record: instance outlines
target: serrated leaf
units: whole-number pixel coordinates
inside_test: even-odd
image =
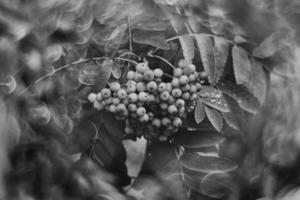
[[[208,147],[222,143],[225,139],[224,136],[215,131],[189,131],[185,130],[187,131],[181,131],[177,134],[174,137],[174,142],[179,145],[183,146],[187,148],[199,148]]]
[[[111,75],[112,71],[113,61],[112,59],[107,59],[109,60],[105,60],[102,64],[101,69],[99,73],[99,77],[97,81],[97,89],[100,90],[105,87]]]
[[[222,115],[226,123],[232,128],[238,130],[240,130],[243,124],[244,124],[245,116],[245,115],[243,111],[240,107],[236,100],[229,96],[225,94],[224,93],[224,97],[229,106],[230,110],[230,112],[224,113],[222,113]]]
[[[253,79],[251,63],[250,62],[247,51],[240,47],[236,46],[234,46],[232,50],[233,66],[235,78],[237,84],[243,85],[250,89],[252,88]]]
[[[195,55],[194,54],[194,44],[192,39],[191,36],[187,35],[183,35],[179,36],[179,38],[180,43],[183,53],[183,55],[186,61],[190,63],[192,63],[192,59],[193,60]]]
[[[255,97],[259,100],[260,104],[261,104],[265,101],[267,89],[267,84],[266,75],[261,64],[257,61],[253,59],[251,59],[251,63],[253,71],[253,89],[252,91]]]
[[[165,38],[165,36],[162,32],[156,31],[143,31],[139,30],[132,33],[132,38],[135,43],[144,44],[150,45],[156,47],[160,49],[168,50],[169,48],[169,46]]]
[[[221,131],[223,127],[223,120],[221,115],[217,110],[210,108],[207,106],[205,106],[205,109],[206,115],[208,119],[211,123],[216,129],[217,131]]]
[[[224,93],[233,98],[237,101],[241,108],[248,112],[253,113],[257,113],[259,108],[260,104],[257,98],[245,87],[241,85],[236,85],[232,83],[228,82],[220,86],[223,93]]]
[[[213,79],[213,83],[216,84],[220,79],[220,78],[222,75],[227,61],[229,53],[229,42],[224,39],[220,37],[214,37],[214,51],[215,67],[215,71]]]
[[[112,69],[112,73],[113,77],[116,77],[114,78],[119,79],[121,77],[122,73],[121,69],[121,65],[117,64],[119,63],[114,63]]]
[[[78,78],[78,80],[81,84],[91,86],[91,85],[95,85],[97,81],[98,75],[99,74],[80,74]]]
[[[181,158],[181,160],[182,166],[188,170],[195,172],[205,173],[218,172],[229,172],[234,170],[238,167],[237,166],[234,162],[228,159],[211,156],[201,156],[195,153],[185,153]]]
[[[258,58],[267,58],[272,56],[276,53],[282,49],[289,36],[289,33],[290,31],[286,29],[279,29],[279,30],[273,33],[264,40],[257,48],[253,50],[253,56],[257,57]]]
[[[205,113],[204,106],[201,100],[199,99],[198,98],[195,108],[194,115],[196,123],[198,124],[203,121],[205,117]]]
[[[210,173],[203,177],[200,184],[200,189],[201,193],[208,196],[213,198],[220,199],[224,198],[224,197],[229,195],[234,189],[233,181],[230,175],[226,173]]]
[[[212,107],[222,112],[229,112],[229,109],[225,99],[224,98],[221,91],[215,88],[207,86],[203,86],[203,88],[197,93],[200,97],[203,103]]]
[[[204,34],[199,34],[195,36],[195,37],[200,53],[201,60],[205,71],[208,75],[208,80],[211,84],[212,83],[214,82],[215,72],[214,48],[212,39],[211,37]]]

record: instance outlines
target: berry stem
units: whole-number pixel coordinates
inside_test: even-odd
[[[174,69],[177,68],[169,62],[169,61],[162,57],[157,55],[149,54],[147,55],[151,57],[157,58],[163,61],[167,64]]]
[[[138,63],[132,60],[124,58],[117,57],[112,59],[122,61],[124,61],[132,63],[136,65],[138,64]]]

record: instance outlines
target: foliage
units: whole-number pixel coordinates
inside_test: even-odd
[[[294,35],[290,33],[291,28],[287,26],[265,30],[265,19],[273,17],[272,23],[276,24],[279,20],[278,13],[270,13],[258,8],[247,1],[233,1],[225,3],[217,1],[175,1],[155,0],[151,1],[131,0],[92,0],[87,2],[82,0],[72,1],[60,0],[38,1],[5,1],[0,3],[0,57],[1,64],[0,85],[0,121],[3,126],[3,152],[7,152],[12,167],[8,172],[7,198],[21,198],[31,196],[36,199],[63,199],[67,198],[90,199],[237,199],[242,197],[237,180],[243,168],[237,165],[237,160],[229,158],[219,150],[230,141],[233,132],[241,133],[245,132],[245,124],[252,116],[260,111],[266,102],[270,84],[270,74],[288,63],[293,46]],[[175,71],[182,62],[187,66],[194,66],[197,77],[192,84],[200,83],[201,89],[190,92],[193,97],[187,101],[180,126],[165,138],[160,140],[156,137],[149,137],[141,171],[134,178],[128,175],[127,154],[132,154],[123,140],[135,140],[145,134],[126,134],[126,118],[118,121],[113,113],[100,109],[103,99],[93,100],[105,88],[110,88],[113,83],[119,83],[122,87],[128,83],[128,72],[137,70],[136,65],[145,64],[151,69],[161,69],[163,73],[161,80],[154,80],[169,83],[174,79]],[[246,7],[248,16],[253,10],[258,18],[238,18],[242,15],[239,6]],[[34,188],[39,181],[43,181],[36,191]],[[47,180],[40,179],[47,174]],[[256,26],[263,29],[258,32]],[[281,10],[280,5],[273,5]],[[130,188],[127,192],[125,186]]]

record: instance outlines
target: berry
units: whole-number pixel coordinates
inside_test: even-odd
[[[129,85],[128,83],[127,89],[127,93],[134,93],[136,90],[136,85],[134,83],[130,83]]]
[[[173,95],[176,99],[177,98],[181,97],[182,93],[182,91],[178,88],[174,88],[172,91],[172,97]]]
[[[202,89],[202,85],[200,83],[196,83],[195,85],[197,89],[197,91],[201,90]]]
[[[130,112],[134,112],[138,109],[137,108],[136,104],[131,103],[131,104],[128,105],[128,109]]]
[[[182,85],[181,90],[184,92],[188,92],[190,89],[190,85],[188,84],[183,86]]]
[[[117,107],[116,106],[112,104],[112,105],[109,106],[109,112],[115,113],[117,109]]]
[[[201,71],[199,75],[200,79],[205,80],[208,78],[208,73],[204,71],[202,71],[202,73]]]
[[[172,90],[172,84],[170,83],[166,83],[166,90],[169,92],[173,91]]]
[[[161,78],[163,75],[163,71],[161,69],[157,68],[158,69],[154,69],[153,73],[154,71],[154,76],[158,78]]]
[[[136,66],[136,71],[142,73],[144,73],[148,68],[147,64],[145,63],[138,63]]]
[[[147,83],[146,87],[147,89],[148,90],[152,92],[156,90],[157,90],[157,85],[155,81],[150,81],[152,82]]]
[[[117,105],[116,109],[117,111],[123,113],[121,112],[125,112],[125,110],[127,110],[125,105],[124,104],[120,104],[118,105]]]
[[[174,78],[171,83],[173,87],[179,87],[180,83],[179,79],[178,78]]]
[[[148,81],[152,81],[154,78],[154,72],[152,70],[148,70],[144,72],[144,80]]]
[[[98,100],[96,101],[102,101],[103,99],[102,93],[100,91],[97,95],[96,99]]]
[[[165,91],[166,89],[166,84],[164,83],[160,83],[158,87],[158,91],[161,92]]]
[[[192,64],[188,64],[187,66],[183,68],[183,73],[186,75],[188,75],[192,73],[196,70],[196,66]]]
[[[164,101],[168,101],[170,96],[170,93],[167,91],[163,91],[160,95],[160,99]]]
[[[182,99],[177,99],[175,103],[175,105],[179,108],[184,107],[185,103],[186,102]]]
[[[168,110],[169,114],[173,114],[172,115],[177,113],[178,110],[176,106],[174,105],[170,105],[168,108]]]
[[[122,103],[126,105],[128,105],[129,101],[129,100],[130,99],[126,98],[122,100]]]
[[[172,95],[171,95],[168,101],[169,104],[174,104],[176,100],[175,99]]]
[[[110,97],[104,100],[104,101],[106,105],[108,105],[112,103],[112,97]]]
[[[145,114],[139,118],[140,122],[145,123],[143,122],[148,122],[149,120],[149,116],[146,114]]]
[[[187,84],[189,82],[189,78],[185,75],[182,75],[179,79],[180,84],[183,85]]]
[[[124,89],[120,89],[119,91],[118,89],[117,95],[119,99],[125,99],[127,97],[127,93]]]
[[[198,97],[197,94],[192,94],[190,98],[191,101],[195,101]]]
[[[180,107],[178,110],[178,114],[179,116],[183,116],[185,112],[185,107]]]
[[[188,62],[186,60],[182,59],[180,61],[179,59],[178,66],[181,68],[183,68],[187,66],[188,64]]]
[[[184,94],[183,92],[182,98],[185,100],[189,100],[190,98],[190,93],[189,92],[185,92]]]
[[[88,96],[88,100],[92,103],[96,101],[97,97],[97,94],[93,93],[90,93]]]
[[[99,111],[103,110],[104,106],[104,104],[102,102],[94,101],[93,105],[95,109],[99,110]]]
[[[143,80],[143,75],[141,73],[137,72],[135,72],[134,77],[134,81],[139,82]]]
[[[105,88],[104,87],[101,91],[102,96],[103,98],[107,98],[111,96],[111,91],[109,89]]]
[[[167,127],[168,126],[171,124],[171,120],[169,118],[165,117],[163,117],[161,121],[161,123],[162,125]]]
[[[139,92],[143,91],[147,88],[146,87],[145,83],[141,82],[140,82],[136,84],[136,90]]]
[[[176,118],[172,121],[172,125],[177,128],[180,127],[181,127],[182,123],[182,120],[178,117],[174,117]]]
[[[138,95],[138,97],[139,101],[144,102],[148,100],[148,96],[150,96],[145,92],[140,92]]]
[[[167,110],[168,108],[168,104],[166,103],[162,103],[164,102],[160,103],[160,108],[163,110]]]
[[[138,116],[142,116],[146,114],[146,109],[144,107],[140,107],[136,109],[138,110],[136,112]]]
[[[160,128],[161,126],[161,120],[157,118],[156,118],[152,120],[152,125],[157,128]]]
[[[137,102],[138,98],[138,95],[136,93],[132,93],[128,95],[129,102],[134,102],[132,103]]]
[[[197,87],[195,85],[191,85],[190,90],[189,90],[191,94],[192,92],[192,94],[197,92]]]
[[[183,73],[181,68],[176,68],[175,70],[174,68],[173,75],[175,77],[180,77],[182,74]]]
[[[128,80],[133,80],[135,75],[135,72],[133,71],[128,71],[126,76]]]
[[[120,103],[120,99],[116,98],[112,98],[112,104],[117,105]]]
[[[134,133],[134,131],[130,126],[126,126],[124,130],[124,131],[126,134],[130,134]]]
[[[153,95],[148,95],[148,97],[147,102],[150,103],[155,101],[155,96]]]
[[[110,88],[112,91],[116,91],[120,90],[121,87],[119,83],[118,82],[114,82],[110,84]]]
[[[197,77],[194,73],[192,74],[190,74],[189,77],[189,81],[192,82],[196,81]]]

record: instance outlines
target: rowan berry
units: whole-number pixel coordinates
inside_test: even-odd
[[[137,108],[136,104],[130,103],[128,106],[128,110],[131,112],[135,112],[137,109]]]
[[[163,110],[167,110],[168,108],[168,104],[163,102],[161,103],[160,104],[160,108]]]
[[[121,112],[125,112],[125,110],[127,110],[125,105],[123,104],[119,104],[118,106],[117,104],[116,111],[123,113]]]
[[[182,93],[181,89],[177,88],[174,88],[172,91],[172,97],[173,95],[176,99],[177,98],[181,97]]]
[[[155,101],[155,96],[153,95],[148,95],[148,97],[147,102],[150,103]]]
[[[103,88],[101,91],[102,96],[103,98],[107,98],[111,96],[111,91],[107,88]]]
[[[161,126],[161,120],[157,118],[156,118],[152,120],[152,125],[157,128],[160,128]]]
[[[154,78],[154,72],[152,70],[148,70],[144,72],[144,80],[148,81],[152,81]]]
[[[182,120],[178,117],[174,117],[176,118],[172,121],[172,125],[177,128],[182,126]]]
[[[126,76],[128,80],[133,80],[135,76],[135,72],[133,71],[128,71]]]
[[[132,93],[128,95],[129,102],[132,102],[133,103],[138,101],[138,95],[136,93]]]
[[[177,99],[175,103],[175,105],[179,108],[186,106],[185,105],[185,101],[182,99]]]
[[[169,114],[173,114],[172,115],[177,113],[178,110],[176,106],[174,105],[170,105],[169,107],[168,105],[168,110]]]
[[[180,83],[179,79],[178,78],[174,78],[171,82],[172,86],[175,87],[179,87]]]
[[[161,120],[161,124],[166,127],[170,125],[171,124],[171,120],[167,117],[163,117]]]
[[[117,109],[118,108],[114,105],[112,103],[109,107],[109,112],[115,113]]]
[[[98,101],[102,101],[103,99],[102,93],[100,92],[98,93],[97,94],[96,100]]]
[[[118,98],[121,99],[125,99],[127,96],[127,91],[126,93],[125,89],[119,89],[117,93]]]
[[[199,75],[200,79],[205,80],[208,78],[208,73],[204,71],[202,71],[202,73],[201,71]]]
[[[129,83],[127,86],[127,93],[134,93],[136,90],[136,84],[134,83]]]
[[[178,66],[181,68],[183,68],[187,66],[188,64],[188,62],[186,60],[182,59],[180,59],[178,63]]]
[[[160,95],[160,99],[164,101],[168,101],[170,96],[170,93],[167,91],[163,91]]]
[[[183,73],[182,69],[180,68],[175,68],[173,72],[173,76],[176,77],[180,77]]]
[[[166,83],[166,91],[171,92],[172,90],[172,84],[170,83]]]
[[[138,100],[142,102],[144,102],[148,100],[148,96],[150,96],[145,92],[140,92],[138,95]]]
[[[148,69],[149,69],[146,63],[138,63],[136,66],[136,71],[142,73],[143,73]]]
[[[196,66],[192,64],[188,64],[187,66],[183,68],[183,73],[186,75],[188,75],[192,73],[196,70]]]
[[[192,94],[197,92],[197,87],[195,85],[191,85],[190,87],[190,91],[189,89],[190,93],[192,93]]]
[[[93,93],[90,93],[88,96],[88,100],[92,103],[96,101],[97,97],[97,94]]]
[[[169,104],[174,104],[176,100],[175,99],[171,94],[170,97],[168,101]]]
[[[183,85],[187,84],[189,82],[189,78],[185,75],[182,75],[179,79],[180,84]]]
[[[97,109],[99,111],[103,110],[104,106],[105,106],[102,102],[96,101],[94,101],[93,105],[95,109]]]
[[[116,91],[120,90],[121,87],[119,83],[118,82],[114,82],[110,84],[110,87],[111,91]]]
[[[196,83],[195,85],[197,89],[197,91],[201,90],[202,89],[202,85],[200,83]]]
[[[194,73],[192,74],[190,74],[189,77],[189,81],[192,82],[196,81],[197,77]]]
[[[185,92],[182,94],[182,98],[187,101],[188,100],[190,99],[190,93],[189,92]]]
[[[160,83],[158,86],[158,91],[161,92],[165,91],[166,89],[166,84],[164,83]]]
[[[126,126],[124,130],[124,131],[126,134],[130,134],[134,133],[134,131],[130,126]]]
[[[138,92],[145,91],[146,87],[145,83],[143,82],[138,82],[136,85],[136,89]]]
[[[112,97],[108,97],[110,98],[106,98],[104,101],[106,105],[108,105],[112,103]]]
[[[143,107],[138,107],[136,112],[138,116],[142,116],[146,114],[146,109]]]
[[[146,114],[145,114],[139,118],[140,122],[144,123],[149,121],[149,116]]]
[[[157,90],[157,85],[155,81],[150,81],[152,82],[147,83],[146,87],[147,89],[148,90],[152,92],[156,90]]]
[[[143,80],[143,75],[141,73],[137,72],[135,72],[134,75],[134,81],[139,82]]]
[[[158,78],[161,78],[163,75],[163,71],[161,69],[157,68],[158,69],[154,69],[153,73],[154,71],[154,76]]]

